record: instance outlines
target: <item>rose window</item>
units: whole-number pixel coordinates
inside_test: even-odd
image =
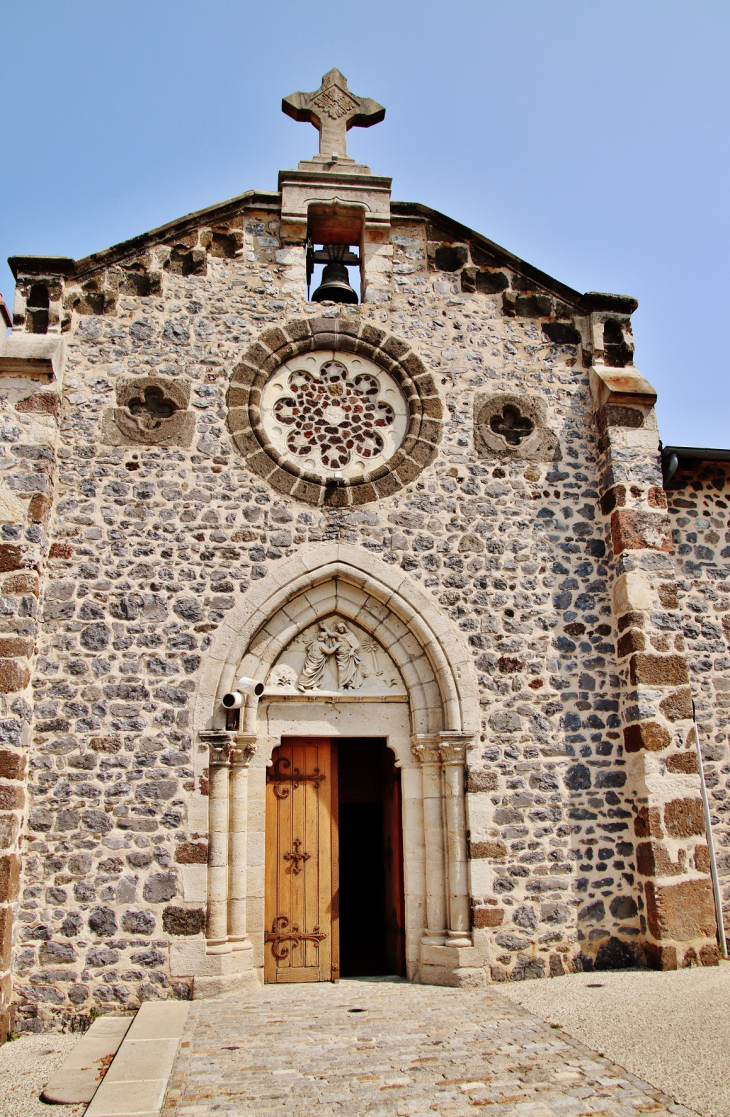
[[[350,381],[348,371],[340,361],[332,360],[323,365],[318,376],[308,371],[291,372],[288,383],[291,395],[279,398],[274,405],[274,415],[279,422],[290,428],[286,438],[287,449],[301,458],[318,452],[322,465],[329,469],[340,470],[351,462],[354,453],[364,460],[379,457],[384,447],[383,431],[394,424],[394,411],[388,403],[378,401],[380,386],[375,378],[367,374],[357,375]]]
[[[303,471],[347,477],[361,476],[387,461],[403,441],[407,425],[407,410],[405,401],[395,380],[371,361],[352,354],[327,352],[310,354],[289,361],[271,377],[262,394],[262,421],[266,433],[277,450]]]

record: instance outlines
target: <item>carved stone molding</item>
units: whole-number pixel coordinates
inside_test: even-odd
[[[561,457],[558,435],[547,426],[547,414],[544,402],[535,396],[480,392],[474,396],[474,433],[475,449],[480,457],[490,459],[539,461],[558,461]]]
[[[408,697],[412,731],[416,739],[434,739],[439,723],[454,732],[479,733],[480,711],[473,661],[458,627],[444,624],[439,608],[411,579],[362,548],[346,543],[318,543],[288,560],[282,560],[275,571],[253,584],[247,594],[227,615],[225,623],[214,636],[208,655],[220,667],[202,677],[196,704],[196,731],[209,729],[212,715],[219,718],[220,700],[241,674],[266,681],[265,709],[278,693],[303,697],[295,684],[304,661],[308,632],[323,618],[341,617],[357,634],[363,653],[361,671],[373,672],[358,691],[341,691],[339,697],[365,695],[372,681],[375,698],[398,692]],[[377,671],[366,646],[377,632]],[[294,637],[302,639],[296,660],[288,655]],[[401,743],[399,759],[406,765],[411,757],[409,740],[406,756]],[[392,664],[397,687],[390,687],[387,656]],[[413,656],[413,641],[429,652]],[[254,722],[247,717],[245,729],[253,732]],[[281,666],[289,668],[282,677]],[[310,596],[316,586],[316,600]]]
[[[229,409],[228,424],[235,444],[246,460],[248,467],[275,489],[310,504],[340,507],[364,504],[392,494],[417,477],[436,456],[442,428],[442,406],[435,382],[423,363],[405,341],[383,332],[354,314],[348,317],[295,320],[263,332],[233,371],[227,401]],[[407,426],[402,440],[387,460],[354,476],[335,476],[336,470],[306,468],[278,449],[268,434],[262,411],[267,384],[284,364],[303,354],[327,352],[335,359],[338,353],[356,354],[373,363],[396,384],[407,408]]]
[[[102,442],[108,445],[150,445],[190,447],[195,429],[195,415],[187,410],[190,399],[190,381],[186,379],[157,376],[121,377],[116,385],[117,407],[105,410],[102,420]]]

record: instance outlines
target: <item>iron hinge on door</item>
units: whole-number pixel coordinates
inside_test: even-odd
[[[294,768],[291,772],[286,771],[290,766],[290,760],[286,757],[279,757],[275,762],[271,770],[267,770],[267,783],[272,783],[274,793],[278,799],[288,798],[291,790],[296,790],[302,783],[313,782],[318,790],[320,783],[326,780],[326,776],[317,767],[312,774],[302,774],[298,768]]]
[[[293,950],[303,941],[310,941],[315,943],[318,948],[321,941],[327,938],[327,934],[320,932],[318,925],[309,933],[299,932],[298,925],[292,925],[289,931],[289,918],[284,915],[279,915],[274,918],[272,925],[272,932],[265,932],[265,942],[272,942],[272,951],[275,958],[282,960],[289,956],[289,948],[281,944],[291,941]]]

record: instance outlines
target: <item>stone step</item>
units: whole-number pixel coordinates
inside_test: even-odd
[[[163,1103],[169,1078],[189,1011],[189,1003],[180,1001],[146,1002],[140,1008],[99,1088],[86,1112],[85,1117],[158,1117]]]
[[[97,1018],[79,1041],[43,1090],[40,1100],[49,1104],[74,1104],[90,1102],[96,1092],[134,1019],[132,1016],[111,1016]]]

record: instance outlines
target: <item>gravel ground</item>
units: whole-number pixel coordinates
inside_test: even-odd
[[[717,968],[680,970],[675,972],[627,971],[574,974],[546,980],[501,984],[500,992],[549,1022],[561,1025],[568,1034],[605,1055],[705,1117],[729,1117],[730,1108],[730,962],[724,962]]]
[[[80,1117],[86,1108],[84,1104],[59,1107],[48,1106],[39,1100],[39,1095],[46,1084],[78,1041],[81,1036],[46,1033],[41,1035],[21,1034],[19,1039],[0,1046],[0,1114],[4,1117],[48,1117],[53,1113],[68,1117]]]

